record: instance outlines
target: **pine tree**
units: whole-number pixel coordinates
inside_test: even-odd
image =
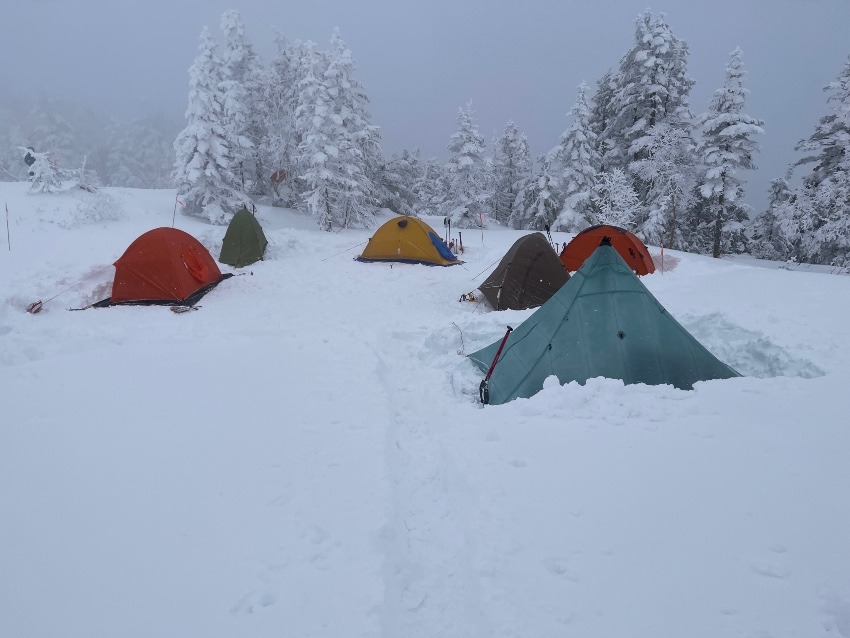
[[[445,208],[445,203],[451,188],[449,176],[443,165],[434,158],[429,158],[423,165],[418,177],[413,184],[412,191],[415,198],[415,208],[419,215],[440,215]]]
[[[297,107],[298,85],[300,78],[301,42],[291,45],[279,31],[276,35],[277,54],[263,80],[261,92],[263,105],[261,129],[262,133],[259,149],[260,167],[267,167],[268,175],[259,176],[259,180],[269,180],[274,205],[297,206],[300,184],[297,178],[299,173],[295,165],[299,141],[295,125],[295,111]],[[273,184],[270,179],[273,174],[277,177]]]
[[[382,169],[381,174],[382,182],[378,190],[382,193],[384,198],[379,203],[380,208],[387,208],[399,215],[415,215],[417,208],[417,197],[414,188],[419,179],[422,172],[422,168],[419,150],[412,152],[405,149],[400,155],[393,156]]]
[[[333,109],[341,124],[342,133],[339,145],[340,154],[338,160],[346,175],[349,185],[341,194],[343,208],[347,211],[343,216],[343,226],[368,226],[376,213],[376,201],[393,199],[393,193],[379,191],[383,161],[378,127],[372,125],[365,93],[354,77],[355,64],[351,50],[345,45],[338,28],[333,30],[328,67],[324,73],[324,81],[333,104]]]
[[[649,135],[652,128],[674,115],[687,120],[689,93],[695,81],[686,76],[688,45],[674,36],[663,13],[654,19],[648,9],[635,22],[635,43],[621,60],[611,103],[608,108],[612,114],[601,137],[608,147],[602,161],[606,171],[616,167],[627,171],[631,162],[646,156],[645,137]],[[638,182],[639,195],[645,195],[646,188]]]
[[[552,152],[542,155],[538,160],[539,168],[532,180],[521,189],[517,197],[517,203],[524,206],[521,227],[529,229],[542,230],[547,226],[551,226],[562,207],[562,202],[558,197],[559,182]]]
[[[362,153],[344,126],[344,121],[329,88],[326,73],[329,67],[328,59],[316,51],[314,43],[308,42],[304,49],[305,58],[300,62],[305,72],[299,84],[300,89],[296,114],[296,131],[300,139],[296,164],[300,170],[299,179],[307,186],[301,197],[308,211],[322,228],[329,231],[336,227],[367,226],[371,219],[371,211],[362,188],[365,178],[362,172]]]
[[[631,164],[631,170],[647,187],[646,197],[648,216],[638,224],[637,232],[648,243],[684,250],[687,244],[686,236],[692,230],[687,218],[693,202],[697,180],[697,171],[695,151],[696,145],[690,120],[684,122],[673,116],[662,123],[655,125],[643,139],[642,157]]]
[[[261,109],[256,99],[262,84],[258,58],[245,33],[245,27],[237,10],[229,10],[222,14],[220,26],[224,36],[224,48],[221,61],[221,80],[223,116],[228,143],[231,150],[234,169],[239,179],[240,190],[247,192],[246,181],[262,173],[261,161],[256,150],[261,140]]]
[[[798,143],[796,149],[807,154],[798,161],[797,165],[815,164],[804,180],[808,184],[817,185],[840,169],[841,164],[850,154],[850,56],[848,56],[840,73],[835,81],[829,83],[823,90],[828,93],[827,103],[832,107],[833,112],[821,118],[816,130],[809,138]]]
[[[850,56],[837,79],[826,86],[824,90],[828,93],[828,102],[833,112],[822,118],[812,136],[798,144],[797,149],[808,153],[796,164],[800,165],[815,164],[803,180],[804,187],[797,200],[796,220],[801,236],[799,244],[800,258],[810,262],[843,265],[850,263],[850,184]]]
[[[446,215],[450,217],[453,226],[457,228],[479,227],[486,203],[489,197],[486,186],[485,142],[472,118],[471,102],[464,108],[460,108],[457,120],[459,130],[451,136],[448,148],[452,155],[446,167],[451,183],[451,190],[445,205]]]
[[[234,168],[232,155],[224,121],[220,68],[221,64],[208,30],[205,26],[200,37],[199,53],[189,71],[190,80],[189,103],[186,115],[188,122],[174,143],[176,158],[175,163],[174,180],[185,203],[184,214],[203,217],[215,224],[226,224],[234,212],[250,200],[241,192]]]
[[[595,185],[601,160],[596,149],[597,140],[590,124],[590,111],[587,99],[587,86],[583,81],[579,86],[576,101],[571,111],[572,123],[571,127],[563,133],[555,155],[562,169],[561,181],[564,204],[552,228],[569,232],[578,232],[591,224],[590,200]]]
[[[750,251],[753,256],[764,259],[783,260],[791,256],[792,252],[792,243],[796,238],[796,228],[787,237],[783,229],[792,229],[789,223],[793,223],[793,202],[794,196],[787,178],[779,178],[771,181],[768,196],[768,208],[754,219],[752,223],[752,235],[750,245]]]
[[[494,142],[495,154],[493,165],[493,195],[490,207],[494,218],[499,222],[509,226],[518,214],[516,207],[516,198],[521,183],[531,175],[531,160],[527,137],[521,133],[513,121],[509,121],[506,125],[503,134]]]
[[[596,223],[607,224],[624,228],[632,228],[640,207],[639,199],[631,184],[629,179],[622,169],[616,168],[609,172],[601,174],[593,194],[593,201]]]
[[[741,229],[746,218],[746,210],[740,205],[743,194],[743,181],[737,176],[738,170],[749,170],[754,168],[753,155],[760,148],[754,136],[764,133],[761,121],[744,113],[747,90],[743,86],[744,74],[741,48],[736,48],[731,54],[723,87],[715,92],[707,112],[701,118],[701,140],[698,151],[704,168],[699,192],[713,210],[712,255],[717,258],[722,253],[724,234],[728,240],[742,237]]]

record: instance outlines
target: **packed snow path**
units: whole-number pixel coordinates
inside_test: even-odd
[[[352,262],[369,231],[324,234],[299,215],[264,207],[259,211],[271,243],[268,259],[226,281],[201,302],[201,310],[179,316],[157,307],[65,312],[106,295],[111,264],[140,232],[169,223],[173,192],[109,190],[118,205],[109,213],[68,196],[26,196],[21,185],[1,185],[12,211],[12,247],[0,259],[0,636],[222,636],[493,636],[528,637],[563,636],[850,636],[850,514],[845,504],[850,485],[847,377],[850,372],[850,277],[784,270],[682,254],[676,270],[643,279],[663,304],[711,350],[747,377],[701,384],[692,392],[593,379],[584,386],[550,384],[534,398],[481,409],[474,401],[481,375],[457,351],[468,353],[495,340],[531,312],[495,312],[456,299],[476,286],[475,275],[500,257],[519,234],[511,230],[464,235],[467,265],[449,268]],[[178,224],[217,253],[224,230],[180,218]],[[22,309],[67,288],[91,276],[32,317]]]

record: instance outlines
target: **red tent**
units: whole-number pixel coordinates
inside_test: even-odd
[[[603,238],[608,237],[612,245],[628,265],[638,275],[645,275],[655,272],[655,267],[653,261],[646,247],[637,236],[625,229],[609,225],[598,225],[586,229],[575,236],[564,248],[560,255],[560,259],[568,271],[577,271],[588,257],[598,248]]]
[[[111,298],[98,304],[108,305],[124,303],[151,304],[193,304],[206,292],[229,275],[222,275],[215,261],[203,245],[195,238],[181,230],[164,227],[146,232],[136,239],[114,264],[116,269]]]

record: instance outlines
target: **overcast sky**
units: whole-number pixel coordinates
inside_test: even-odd
[[[674,34],[690,45],[689,75],[697,81],[690,100],[695,113],[705,111],[713,91],[721,85],[730,50],[742,47],[750,91],[747,112],[766,121],[757,170],[748,176],[747,200],[759,210],[765,205],[767,184],[799,156],[792,150],[797,140],[809,134],[826,109],[822,87],[836,76],[850,52],[850,0],[664,0],[415,0],[0,0],[0,90],[25,97],[42,90],[84,104],[95,104],[107,114],[158,111],[182,118],[187,98],[187,71],[196,54],[200,29],[207,24],[220,39],[219,21],[222,11],[237,8],[260,55],[267,61],[273,56],[273,26],[292,39],[312,40],[327,49],[332,29],[338,25],[357,62],[358,76],[371,100],[374,123],[381,126],[386,154],[419,147],[425,156],[446,159],[448,138],[455,131],[458,108],[471,99],[481,132],[489,141],[512,118],[528,136],[535,156],[553,147],[566,126],[578,83],[585,79],[592,86],[609,67],[615,66],[633,42],[634,20],[648,5],[654,13],[666,13]]]

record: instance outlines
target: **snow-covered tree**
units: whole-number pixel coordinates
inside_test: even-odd
[[[478,227],[489,197],[487,186],[487,166],[485,156],[485,143],[473,119],[470,101],[465,108],[460,108],[457,120],[458,130],[451,136],[448,149],[452,154],[446,167],[451,183],[451,190],[445,204],[445,214],[450,217],[454,227],[459,228]]]
[[[850,57],[837,78],[825,87],[832,112],[822,118],[812,136],[798,144],[797,148],[807,154],[796,164],[801,165],[813,165],[811,171],[803,177],[803,187],[795,202],[795,225],[799,236],[798,251],[800,259],[817,263],[844,265],[850,262],[850,183]]]
[[[516,197],[519,191],[520,184],[531,176],[532,164],[528,142],[526,136],[521,133],[513,121],[509,121],[506,125],[503,134],[494,142],[495,154],[493,162],[493,194],[491,205],[492,216],[499,222],[509,226],[518,214],[516,207]]]
[[[413,188],[421,177],[422,167],[419,150],[412,152],[405,149],[400,155],[393,156],[385,165],[380,173],[381,182],[377,191],[383,194],[383,198],[378,203],[381,208],[387,208],[400,215],[417,215],[417,196]]]
[[[612,103],[608,108],[613,114],[601,136],[606,145],[603,163],[606,171],[616,167],[627,171],[631,162],[645,155],[646,146],[644,139],[654,127],[674,115],[683,120],[687,118],[689,93],[694,83],[686,74],[688,45],[674,36],[663,13],[654,18],[648,9],[635,22],[635,43],[620,62]],[[639,195],[645,195],[645,188],[638,180]]]
[[[672,116],[666,120],[652,127],[641,141],[641,158],[631,163],[631,170],[647,187],[647,216],[638,223],[637,231],[645,242],[683,250],[686,246],[686,237],[691,227],[687,218],[693,203],[697,174],[695,150],[696,145],[690,120],[684,121]]]
[[[713,257],[719,257],[723,248],[724,233],[727,240],[741,238],[743,225],[747,218],[746,210],[742,204],[743,184],[737,172],[755,168],[753,157],[760,147],[754,136],[763,134],[762,121],[745,113],[745,101],[748,90],[743,87],[744,72],[741,49],[737,47],[731,54],[726,70],[724,86],[715,92],[707,112],[701,116],[701,139],[698,151],[704,167],[704,172],[700,181],[700,192],[713,211],[714,221],[711,240],[711,249]]]
[[[842,163],[850,154],[850,56],[848,56],[841,71],[836,79],[823,88],[828,94],[827,102],[833,111],[821,119],[813,134],[808,138],[799,142],[796,149],[806,154],[798,161],[796,165],[806,165],[813,164],[811,171],[803,180],[808,184],[817,185],[841,168]]]
[[[222,14],[220,26],[224,36],[224,45],[221,60],[221,82],[223,121],[234,168],[242,191],[247,192],[249,184],[245,184],[263,173],[257,150],[261,135],[261,107],[256,101],[262,85],[261,72],[258,58],[245,32],[245,27],[237,10],[228,10]]]
[[[171,186],[170,167],[174,165],[174,125],[161,116],[152,115],[135,119],[129,122],[113,120],[107,130],[108,135],[103,150],[104,159],[99,171],[103,182],[111,186],[120,186],[136,188],[167,188]]]
[[[445,203],[451,188],[450,177],[443,165],[435,158],[431,158],[424,162],[420,173],[412,187],[412,191],[415,198],[415,207],[418,215],[440,215],[444,211]]]
[[[608,141],[608,135],[612,132],[611,123],[616,115],[616,105],[615,98],[620,82],[619,73],[610,68],[597,83],[597,87],[592,100],[589,121],[589,125],[596,138],[596,150],[601,162],[609,155],[614,144]],[[600,163],[600,171],[604,172],[607,168],[604,163]]]
[[[752,220],[750,250],[753,256],[765,259],[778,260],[784,260],[791,256],[792,244],[797,238],[797,229],[793,227],[794,210],[793,205],[793,193],[786,178],[779,178],[771,181],[768,196],[768,208]],[[784,230],[790,231],[787,237]]]
[[[590,225],[590,199],[595,186],[601,159],[596,148],[597,140],[590,124],[590,111],[587,99],[587,86],[583,81],[579,86],[576,101],[571,111],[572,123],[569,129],[562,134],[555,156],[562,168],[561,185],[564,204],[553,225],[554,229],[570,232],[577,232]]]
[[[268,180],[274,205],[296,206],[301,186],[295,164],[299,142],[295,125],[295,111],[297,107],[298,85],[301,75],[299,64],[304,57],[301,52],[303,45],[299,41],[291,45],[282,33],[276,32],[277,53],[263,79],[261,90],[262,101],[261,125],[262,135],[259,147],[259,165],[266,168],[267,175],[258,176],[258,182]],[[270,178],[273,174],[277,177],[273,184]]]
[[[551,226],[562,207],[562,202],[557,195],[559,184],[558,171],[554,165],[553,152],[541,156],[538,160],[539,167],[529,182],[522,184],[516,202],[518,207],[522,207],[523,212],[520,224],[522,228],[542,230],[547,226]]]
[[[340,153],[338,160],[350,185],[340,193],[343,225],[368,226],[375,214],[377,200],[392,200],[394,196],[391,192],[378,192],[382,183],[381,172],[384,166],[378,127],[372,125],[366,95],[354,76],[355,64],[351,50],[346,46],[337,27],[332,33],[328,64],[324,74],[324,82],[333,105],[334,114],[339,119],[342,139],[338,146]]]
[[[296,165],[300,171],[299,178],[307,187],[301,197],[308,211],[322,228],[329,231],[336,227],[366,226],[370,223],[373,209],[362,186],[367,181],[362,172],[362,153],[346,128],[336,102],[329,89],[329,82],[333,85],[335,74],[327,75],[328,60],[317,52],[313,43],[308,42],[303,50],[305,57],[300,64],[306,70],[299,84],[298,106],[296,110],[296,132],[301,141],[297,152]]]
[[[59,190],[62,185],[62,174],[60,170],[57,166],[50,153],[36,151],[31,148],[24,148],[22,147],[18,150],[25,159],[28,166],[28,176],[31,184],[29,189],[31,193],[49,192]]]
[[[221,86],[221,64],[208,30],[205,26],[200,36],[199,53],[189,71],[189,102],[186,114],[188,122],[174,143],[176,158],[175,163],[174,180],[185,204],[184,214],[203,217],[216,224],[226,224],[235,211],[250,200],[240,190],[240,184],[235,172],[232,153],[224,120],[223,101]]]
[[[74,150],[78,147],[75,132],[63,113],[64,107],[48,94],[42,94],[32,108],[28,116],[30,131],[28,135],[29,143],[36,151],[48,153],[55,165],[66,168],[77,164],[82,156]]]
[[[637,195],[628,177],[622,169],[616,168],[611,171],[600,175],[593,193],[592,200],[597,223],[612,225],[628,229],[634,227],[634,221],[640,209],[640,203]]]

